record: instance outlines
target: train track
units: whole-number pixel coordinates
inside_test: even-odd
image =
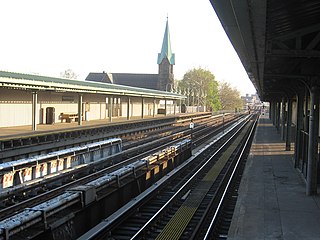
[[[234,165],[226,175],[221,186],[220,190],[218,197],[213,200],[206,212],[203,218],[201,223],[197,229],[193,234],[191,238],[202,239],[227,239],[228,233],[236,203],[238,195],[238,191],[241,179],[245,166],[246,162],[246,158],[249,153],[251,144],[254,134],[258,118],[252,124],[252,125],[247,132],[245,138],[241,142],[241,147],[237,151],[234,157],[233,164]]]
[[[128,141],[128,137],[123,142],[123,149],[126,150],[123,154],[125,159],[134,156],[141,157],[140,153],[150,154],[148,149],[153,149],[163,144],[173,142],[174,139],[188,137],[191,131],[185,126],[180,126],[178,127],[172,127],[169,129],[164,129],[152,131],[147,134],[146,133],[140,134],[130,135],[129,138],[135,140]],[[103,157],[100,162],[90,164],[90,166],[86,166],[86,169],[79,166],[74,169],[66,168],[66,170],[59,173],[54,173],[55,178],[47,174],[44,178],[36,179],[32,181],[20,184],[20,188],[15,186],[15,189],[6,189],[9,191],[0,192],[0,199],[3,200],[5,196],[7,198],[14,194],[18,198],[21,191],[25,197],[27,191],[33,188],[32,184],[41,187],[45,185],[50,187],[50,183],[59,179],[63,181],[71,176],[73,179],[77,178],[77,174],[87,174],[91,172],[106,167],[106,162]],[[198,138],[207,136],[206,132],[218,127],[220,122],[219,117],[202,120],[197,122],[197,127],[194,132]],[[123,156],[119,157],[118,155],[114,157],[105,158],[108,162],[113,164],[122,161]],[[24,171],[24,166],[15,166],[13,171],[16,173],[19,171]],[[23,158],[23,162],[27,162],[26,167],[30,168],[29,160]],[[235,117],[229,116],[226,122],[230,121]],[[66,159],[66,154],[61,157]],[[29,159],[34,162],[34,159]],[[120,160],[113,160],[116,158]],[[200,141],[199,139],[195,143]],[[73,153],[70,153],[73,157]],[[10,172],[10,169],[6,170]],[[50,158],[50,155],[47,156]]]
[[[110,204],[120,207],[125,196],[121,193],[124,188],[131,192],[132,187],[139,187],[141,182],[142,189],[147,188],[146,180],[146,176],[153,173],[161,163],[164,171],[169,168],[184,155],[190,156],[190,140],[186,139],[162,151],[130,164],[123,166],[119,169],[93,180],[71,188],[63,192],[54,198],[46,199],[43,203],[27,208],[0,222],[0,239],[16,238],[20,236],[24,238],[31,239],[37,237],[40,239],[68,239],[76,237],[71,233],[76,229],[65,231],[65,227],[73,225],[73,221],[80,221],[87,222],[87,218],[76,217],[77,214],[92,214],[92,208],[99,206],[108,211],[114,211],[114,208],[110,208]],[[132,199],[137,193],[131,193],[125,197]],[[113,202],[112,197],[118,195],[118,202]],[[94,215],[101,214],[101,208]]]
[[[2,200],[7,199],[14,195],[15,197],[15,204],[0,210],[0,221],[23,209],[40,203],[46,200],[54,197],[58,195],[66,189],[76,185],[80,185],[97,178],[104,174],[114,171],[125,164],[129,164],[140,158],[142,158],[152,152],[178,141],[184,137],[188,137],[190,133],[190,129],[184,129],[179,131],[171,132],[171,134],[163,133],[159,133],[157,138],[152,136],[154,142],[146,143],[144,147],[140,141],[140,146],[129,147],[130,144],[127,145],[128,150],[123,154],[127,160],[123,160],[117,156],[110,157],[107,164],[102,161],[98,162],[84,168],[78,168],[63,175],[43,181],[34,185],[28,185],[18,191],[13,191],[6,195]],[[205,140],[205,136],[210,137],[218,130],[219,121],[215,118],[206,121],[202,120],[196,124],[198,125],[194,131],[194,144],[198,145]],[[57,187],[57,180],[62,186]],[[116,158],[121,160],[121,162],[115,162]],[[48,188],[53,182],[52,189]],[[226,126],[231,123],[225,122]],[[89,176],[82,177],[87,174]],[[44,185],[46,189],[42,189]],[[161,141],[158,140],[161,136]],[[144,143],[147,140],[143,139]],[[231,121],[233,117],[228,120]],[[111,161],[113,165],[110,166]],[[168,135],[165,137],[162,135]]]
[[[161,142],[169,140],[170,142],[170,138],[180,138],[189,134],[187,124],[182,122],[189,120],[179,120],[180,123],[173,126],[160,127],[154,126],[152,129],[148,128],[134,130],[133,129],[129,135],[125,134],[125,135],[118,133],[124,137],[122,140],[124,150],[129,149],[133,149],[126,152],[126,157],[130,157],[130,153],[136,154],[145,151],[148,147],[153,148],[155,144],[161,145]],[[4,170],[2,165],[6,165],[11,166],[10,162],[8,163],[0,164],[0,198],[4,195],[1,191],[5,185],[15,186],[17,184],[30,186],[33,183],[37,184],[40,186],[46,184],[51,181],[52,183],[52,179],[46,180],[51,177],[48,173],[40,174],[35,168],[36,166],[42,168],[41,164],[45,163],[45,154],[42,154],[41,160],[38,164],[38,158],[33,157],[29,158],[24,158],[18,161],[11,161],[13,168],[7,167]],[[219,124],[219,116],[211,118],[203,118],[203,116],[197,119],[198,128],[197,126],[197,132],[201,132],[201,129],[208,128],[208,126],[215,127]],[[65,164],[64,168],[60,166],[58,171],[67,170],[63,172],[70,172],[70,164],[66,163],[68,147],[67,149],[57,151],[56,154],[60,164]],[[1,184],[6,179],[6,175],[2,180],[2,174],[8,174],[7,179],[10,174],[15,174],[14,178],[18,178],[18,183],[14,182],[12,176],[10,178],[12,182],[7,183],[6,185]],[[26,171],[29,176],[27,180],[19,180],[18,175],[26,176]],[[48,163],[50,163],[50,159],[55,160],[50,154],[47,154],[48,158]],[[73,161],[75,155],[70,152],[70,157]],[[41,178],[45,175],[44,179],[34,181],[35,178]],[[231,121],[234,116],[230,115],[227,120]],[[55,170],[53,175],[61,175]],[[14,189],[16,196],[19,192],[19,190]],[[21,162],[25,164],[19,165],[15,162]],[[75,170],[77,173],[83,171],[82,169],[80,170]],[[29,164],[32,162],[36,163],[36,165]],[[96,142],[88,144],[88,146],[96,143]],[[84,158],[88,157],[83,153]],[[77,149],[80,147],[75,147],[73,148]],[[31,171],[30,167],[34,167]],[[96,169],[96,164],[93,164]],[[100,141],[105,142],[106,140]],[[9,197],[10,194],[6,196]],[[60,176],[62,180],[62,176]]]
[[[123,207],[81,237],[81,239],[197,239],[221,236],[225,233],[220,229],[225,229],[225,223],[216,220],[218,215],[222,220],[225,214],[221,209],[227,209],[223,203],[233,202],[229,200],[221,200],[230,195],[226,188],[237,184],[228,182],[238,171],[238,166],[243,166],[240,160],[242,158],[249,143],[255,126],[255,120],[251,119],[231,130],[200,151],[183,165],[171,174],[160,180],[157,184]],[[216,222],[220,223],[219,228]]]
[[[177,117],[168,117],[157,119],[146,119],[142,121],[133,121],[117,123],[111,123],[92,126],[71,128],[53,132],[36,133],[25,136],[16,136],[0,138],[0,163],[27,157],[44,153],[77,146],[110,138],[117,137],[127,140],[131,140],[138,139],[146,133],[163,129],[162,131],[173,129],[176,122],[182,122],[189,121],[192,116],[188,115]],[[207,113],[205,114],[198,114],[194,116],[197,120],[209,118],[212,114]]]

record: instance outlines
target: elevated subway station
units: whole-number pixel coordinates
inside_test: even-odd
[[[319,82],[320,72],[319,68],[320,46],[320,1],[232,1],[211,0],[212,5],[220,20],[243,65],[256,89],[261,100],[270,103],[269,114],[261,117],[255,138],[240,186],[238,200],[227,239],[319,239],[320,234],[318,229],[320,212],[318,191],[320,175],[319,166]]]
[[[319,35],[320,3],[313,1],[294,2],[290,1],[234,1],[211,1],[224,27],[262,101],[270,102],[270,109],[260,118],[255,137],[240,186],[238,200],[228,237],[230,239],[318,239],[320,235],[319,229],[320,201],[317,191],[319,174],[318,153],[319,112],[318,85],[319,72],[317,68],[319,56]],[[10,91],[19,99],[15,104],[28,104],[28,123],[35,130],[41,122],[41,106],[46,109],[44,98],[52,94],[57,96],[63,107],[72,106],[72,108],[62,110],[55,106],[56,113],[72,113],[83,118],[71,119],[81,125],[86,120],[103,118],[112,121],[120,111],[123,118],[131,118],[130,102],[138,102],[137,107],[138,117],[153,116],[154,113],[161,113],[157,109],[165,109],[164,114],[167,113],[168,105],[164,103],[164,108],[156,104],[159,99],[178,101],[184,97],[169,93],[150,90],[141,92],[135,88],[133,92],[126,92],[133,89],[122,86],[111,85],[112,91],[106,90],[108,85],[91,85],[91,83],[82,83],[77,86],[64,79],[30,79],[9,73],[10,76],[3,77],[1,92]],[[25,114],[18,111],[26,108],[12,108],[23,118]],[[101,96],[101,100],[90,100],[89,96]],[[96,108],[99,116],[92,114]],[[7,99],[5,104],[14,104]],[[61,121],[55,114],[55,121]],[[49,104],[58,104],[53,101]],[[22,93],[26,94],[24,100]]]

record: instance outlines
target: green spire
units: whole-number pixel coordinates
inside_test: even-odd
[[[163,40],[162,46],[161,53],[158,54],[158,59],[157,63],[160,64],[161,64],[162,60],[166,57],[171,65],[174,65],[175,63],[175,55],[176,54],[172,53],[171,47],[170,36],[169,30],[168,19],[167,17],[166,27]]]

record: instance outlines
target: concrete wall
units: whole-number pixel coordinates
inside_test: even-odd
[[[27,91],[10,90],[4,89],[0,89],[0,127],[4,127],[24,125],[32,125],[32,117],[31,113],[32,109],[32,93]]]
[[[24,125],[31,125],[32,121],[32,117],[31,112],[32,110],[31,103],[0,103],[0,127],[6,127]]]

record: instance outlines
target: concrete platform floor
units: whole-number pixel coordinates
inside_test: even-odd
[[[31,125],[20,126],[10,127],[0,127],[0,140],[7,138],[23,136],[27,136],[42,133],[46,133],[64,130],[74,130],[85,127],[96,127],[104,125],[116,124],[120,122],[141,121],[147,119],[152,119],[153,116],[145,116],[143,120],[141,117],[132,117],[128,121],[126,117],[116,117],[112,119],[112,122],[109,121],[109,119],[97,120],[86,121],[82,121],[82,125],[78,125],[78,122],[65,123],[67,122],[60,123],[62,122],[57,122],[53,124],[37,124],[37,130],[33,131]],[[174,115],[169,115],[165,116],[161,114],[154,117],[156,119],[169,117],[174,117]],[[176,116],[184,115],[182,114],[177,114]]]
[[[280,137],[268,116],[262,116],[259,121],[253,144],[247,162],[242,180],[240,186],[239,195],[231,225],[229,230],[228,239],[235,240],[265,239],[292,240],[315,240],[320,239],[320,196],[306,196],[306,184],[300,172],[294,168],[293,161],[293,151],[285,151],[285,144]]]

